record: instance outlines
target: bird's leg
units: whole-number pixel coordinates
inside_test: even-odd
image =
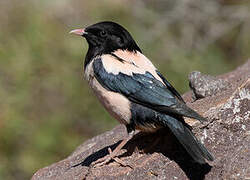
[[[131,138],[133,136],[134,132],[133,133],[129,133],[127,137],[124,139],[122,141],[112,152],[111,148],[108,148],[109,154],[105,156],[104,157],[99,159],[92,164],[93,167],[99,167],[108,163],[112,160],[113,160],[122,165],[123,166],[128,166],[117,157],[117,155],[119,152],[124,146]]]

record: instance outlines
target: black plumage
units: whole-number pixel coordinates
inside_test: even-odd
[[[176,137],[195,161],[202,164],[205,163],[204,158],[208,160],[213,161],[213,157],[208,151],[203,144],[202,145],[196,137],[195,137],[191,131],[190,127],[186,124],[182,118],[183,117],[179,117],[177,118],[166,114],[160,113],[144,106],[133,103],[131,107],[131,109],[133,116],[131,123],[134,127],[143,124],[143,126],[152,126],[153,123],[156,127],[168,127],[171,131]]]
[[[128,31],[118,24],[113,22],[107,21],[108,22],[103,22],[92,25],[86,28],[85,31],[89,33],[87,34],[82,35],[86,38],[87,42],[88,40],[89,48],[85,58],[84,67],[86,67],[88,63],[92,60],[92,58],[98,55],[107,54],[111,53],[116,50],[119,49],[131,51],[136,51],[141,52],[140,48],[137,45]]]

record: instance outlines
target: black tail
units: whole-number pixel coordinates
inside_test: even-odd
[[[179,141],[184,147],[191,157],[197,162],[201,164],[204,164],[206,159],[210,161],[213,161],[214,159],[213,155],[208,151],[202,143],[198,140],[187,126],[187,125],[183,124],[186,122],[181,122],[181,121],[173,117],[166,115],[163,118],[164,124],[168,126],[169,128]]]
[[[201,122],[207,121],[208,120],[197,113],[197,112],[190,108],[185,104],[183,103],[179,103],[176,108],[179,109],[181,115],[183,115],[185,117],[193,118],[199,120]]]

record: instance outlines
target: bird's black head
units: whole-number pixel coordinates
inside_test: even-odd
[[[100,22],[87,27],[88,28],[82,29],[77,29],[70,32],[85,37],[89,45],[89,48],[86,56],[85,63],[85,67],[90,62],[92,58],[98,55],[107,54],[111,53],[119,49],[123,50],[127,50],[132,52],[136,52],[137,51],[141,52],[140,48],[137,45],[128,31],[120,25],[116,23],[108,21],[104,21],[106,22]]]

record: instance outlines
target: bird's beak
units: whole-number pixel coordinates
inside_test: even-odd
[[[77,35],[82,36],[87,34],[89,33],[85,32],[85,29],[74,29],[76,30],[72,30],[68,33]]]

